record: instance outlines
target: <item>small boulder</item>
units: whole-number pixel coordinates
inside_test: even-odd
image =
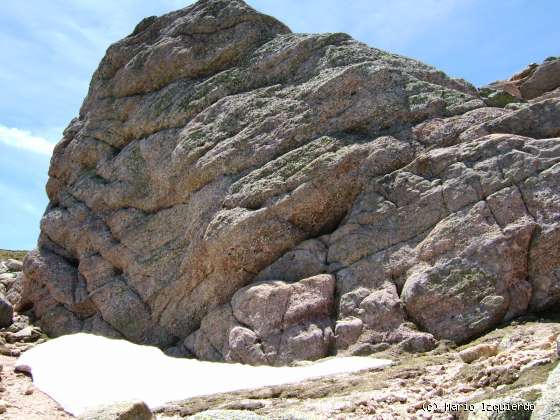
[[[9,301],[5,299],[5,297],[0,295],[0,328],[4,328],[8,327],[12,324],[13,320],[13,308]]]
[[[352,318],[337,321],[335,328],[335,334],[336,344],[337,348],[342,349],[346,348],[355,343],[358,339],[362,332],[363,327],[363,323],[361,319],[352,317]]]
[[[21,297],[23,290],[25,280],[23,272],[17,272],[12,278],[0,283],[4,284],[7,290],[5,294],[6,299],[10,302],[16,311],[20,309],[25,306],[25,302],[22,302]]]
[[[146,403],[139,401],[134,402],[125,402],[94,409],[87,412],[80,416],[79,419],[84,420],[150,420],[155,419],[155,417]]]
[[[354,346],[350,350],[350,355],[355,356],[366,356],[387,350],[392,346],[388,343],[383,342],[375,344],[365,343],[360,343]]]
[[[498,346],[494,344],[480,344],[468,348],[461,351],[459,353],[460,358],[466,363],[470,363],[483,357],[488,357],[495,356],[498,352]]]
[[[407,328],[402,324],[398,329],[389,335],[389,340],[397,340],[399,344],[399,348],[403,351],[411,353],[421,353],[433,350],[437,346],[437,341],[432,334],[424,332],[417,331]]]
[[[241,326],[234,326],[229,333],[229,354],[225,360],[253,364],[269,364],[282,365],[301,360],[314,360],[327,356],[333,337],[331,315],[333,311],[335,283],[334,276],[327,274],[323,274],[301,280],[295,283],[287,283],[280,281],[271,281],[255,283],[239,290],[232,299],[233,316]]]
[[[1,284],[7,289],[9,289],[12,285],[16,279],[16,275],[12,273],[2,273],[4,274],[0,274],[0,284]]]
[[[524,99],[533,99],[540,96],[545,93],[553,90],[560,86],[560,60],[551,60],[540,65],[529,78],[520,85],[520,90]]]
[[[41,330],[37,327],[32,326],[28,326],[14,333],[7,333],[6,340],[11,343],[18,342],[22,342],[26,343],[33,342],[37,341],[42,335]]]
[[[8,259],[5,263],[5,265],[9,271],[14,272],[21,272],[23,269],[23,264],[21,261],[13,259]]]

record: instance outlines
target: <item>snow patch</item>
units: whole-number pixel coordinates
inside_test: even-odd
[[[55,400],[70,414],[79,415],[89,409],[122,401],[142,400],[152,409],[167,403],[197,396],[297,382],[311,378],[385,367],[391,364],[390,360],[365,357],[338,357],[294,367],[250,366],[246,365],[208,362],[190,359],[180,359],[167,356],[158,348],[134,344],[123,340],[116,340],[90,334],[80,333],[50,340],[24,353],[18,360],[15,368],[32,373],[34,385]]]

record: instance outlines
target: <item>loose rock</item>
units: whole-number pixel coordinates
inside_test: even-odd
[[[470,347],[459,352],[459,355],[465,363],[470,363],[483,357],[487,357],[494,356],[498,353],[498,346],[494,344],[480,344]]]
[[[125,402],[116,404],[109,406],[96,409],[79,416],[79,419],[84,420],[153,420],[155,417],[147,405],[143,402]]]

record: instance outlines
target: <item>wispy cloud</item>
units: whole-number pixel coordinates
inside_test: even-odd
[[[43,138],[38,136],[34,136],[31,132],[25,130],[21,130],[17,128],[10,128],[0,124],[0,142],[10,146],[40,154],[50,156],[54,148],[54,144]]]

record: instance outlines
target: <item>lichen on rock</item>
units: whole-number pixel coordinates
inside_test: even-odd
[[[38,249],[26,257],[23,300],[31,303],[42,328],[52,336],[84,331],[156,345],[174,354],[258,364],[283,364],[335,354],[356,354],[396,343],[408,351],[427,351],[441,338],[462,342],[526,311],[543,309],[560,301],[558,163],[560,159],[560,98],[535,100],[518,110],[486,107],[474,86],[414,60],[369,47],[344,34],[295,34],[274,18],[258,13],[240,0],[202,0],[181,10],[141,22],[131,35],[112,45],[93,76],[90,89],[77,118],[71,122],[53,153],[47,187],[50,202],[42,220]],[[530,70],[535,89],[551,88],[553,76]]]

